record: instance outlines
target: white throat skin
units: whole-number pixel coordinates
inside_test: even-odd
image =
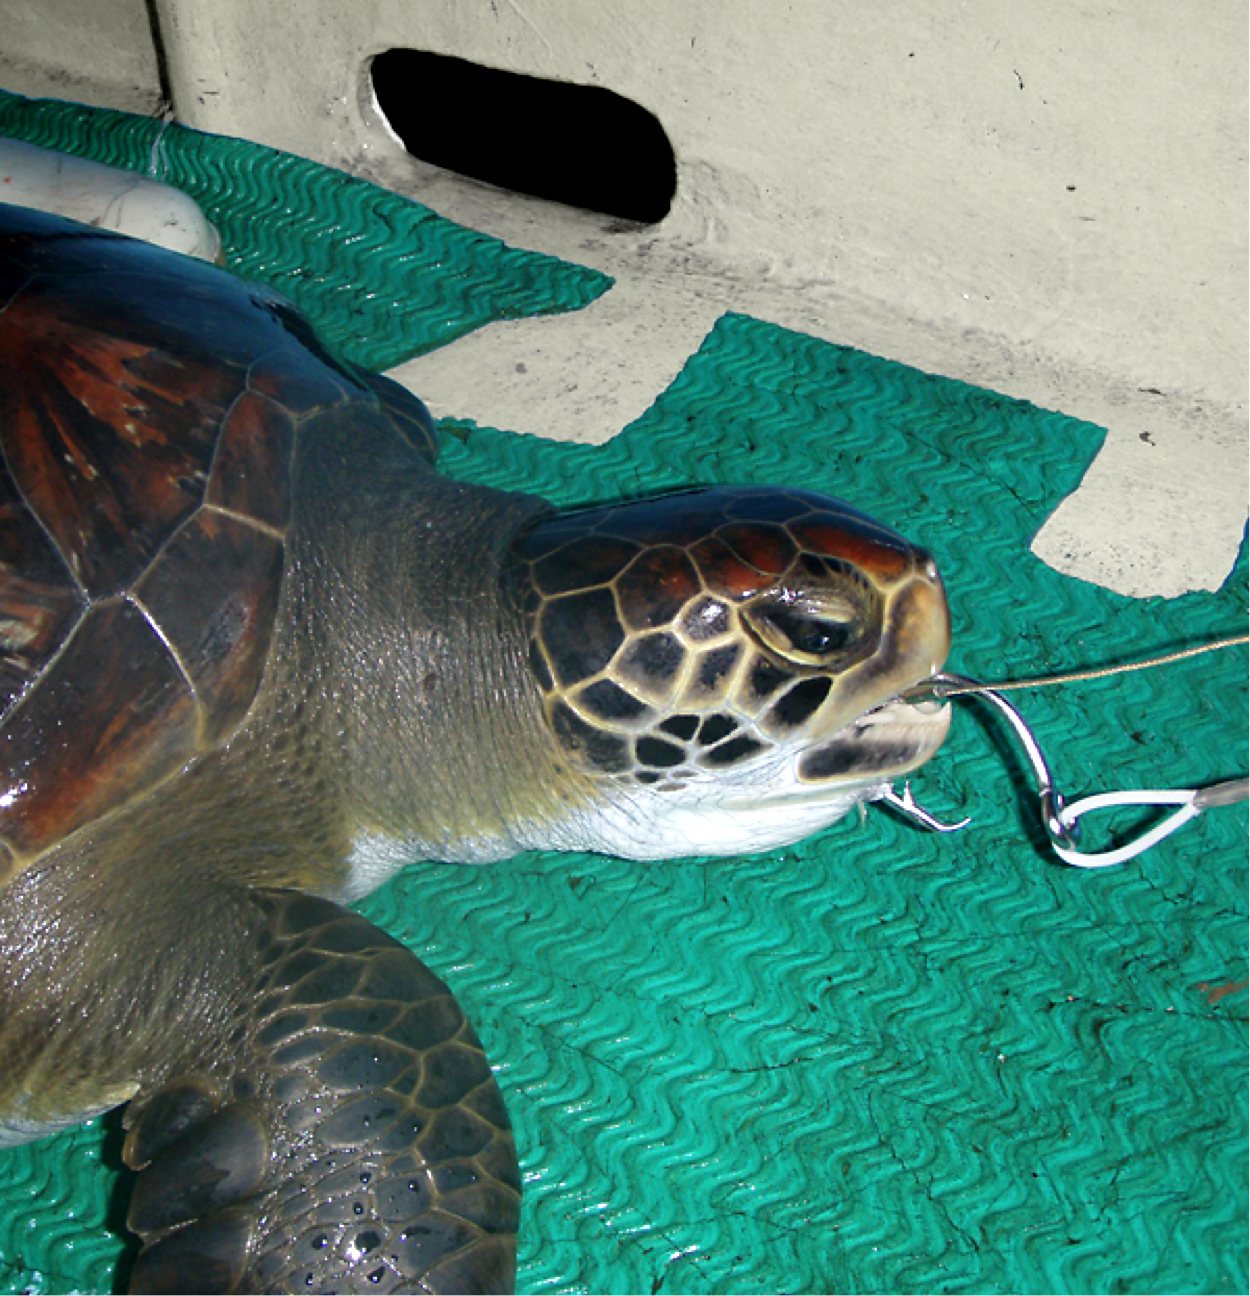
[[[699,856],[732,856],[754,854],[790,844],[825,829],[859,805],[878,798],[890,783],[886,779],[847,785],[831,793],[829,789],[798,789],[793,796],[760,801],[739,795],[723,785],[709,785],[701,796],[674,797],[671,792],[636,787],[614,799],[582,806],[562,823],[519,822],[508,835],[442,842],[362,831],[355,837],[349,863],[349,883],[339,898],[352,903],[379,887],[407,864],[430,860],[466,864],[490,864],[529,850],[601,853],[644,862]]]
[[[494,832],[437,840],[372,831],[359,831],[353,840],[347,900],[359,899],[408,863],[424,860],[477,864],[494,862],[530,849],[603,853],[646,862],[694,856],[731,856],[753,854],[787,845],[823,830],[860,805],[880,798],[894,780],[936,752],[949,727],[950,708],[918,708],[887,708],[862,718],[846,730],[917,728],[925,732],[924,752],[909,764],[821,782],[804,782],[798,774],[800,759],[810,748],[801,744],[739,768],[706,773],[680,786],[646,787],[629,780],[598,779],[595,797],[569,805],[563,818],[520,818]]]
[[[807,791],[790,798],[759,802],[734,797],[729,789],[708,788],[706,797],[674,799],[671,794],[653,789],[635,789],[615,803],[606,803],[593,818],[564,825],[558,849],[594,851],[647,862],[695,856],[732,856],[754,854],[791,844],[825,829],[860,804],[877,798],[888,785],[888,780],[842,787],[836,793]]]

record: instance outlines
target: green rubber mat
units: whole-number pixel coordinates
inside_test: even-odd
[[[972,813],[975,825],[954,837],[927,836],[875,809],[795,847],[743,859],[637,864],[596,856],[528,855],[488,868],[416,865],[360,906],[450,981],[480,1029],[510,1105],[526,1176],[519,1283],[528,1292],[1241,1292],[1246,1290],[1247,815],[1244,806],[1209,813],[1133,864],[1096,874],[1063,868],[1046,855],[1026,778],[996,721],[959,703],[950,740],[916,780],[921,801],[946,818]],[[606,448],[567,446],[445,420],[443,466],[451,474],[582,503],[706,481],[788,482],[844,496],[934,549],[955,612],[952,668],[997,679],[1123,661],[1244,629],[1247,613],[1246,555],[1222,592],[1140,602],[1058,575],[1027,552],[1032,535],[1081,477],[1102,439],[1096,427],[740,316],[725,316],[656,405]],[[1024,695],[1020,701],[1070,794],[1125,787],[1195,786],[1246,771],[1246,656],[1236,649],[1144,673]],[[0,1156],[0,1290],[110,1291],[125,1266],[116,1117]],[[521,289],[547,311],[581,271],[523,254],[491,252],[500,300]],[[317,318],[345,349],[352,335],[350,292],[329,282]],[[223,158],[215,210],[225,210],[238,143],[198,137],[203,155]],[[0,100],[0,131],[54,110]],[[350,242],[360,227],[347,207],[334,237]],[[250,256],[245,228],[231,241],[241,264]],[[444,341],[438,321],[414,349]]]

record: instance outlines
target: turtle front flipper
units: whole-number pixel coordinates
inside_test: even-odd
[[[253,950],[258,957],[255,1003],[233,1027],[226,1067],[214,1046],[201,1075],[193,1063],[154,1092],[135,1099],[128,1110],[124,1160],[138,1172],[128,1223],[144,1242],[132,1275],[132,1292],[500,1291],[512,1289],[520,1186],[513,1138],[498,1089],[476,1035],[448,988],[400,944],[354,913],[323,899],[292,892],[256,891],[248,898],[262,910]]]

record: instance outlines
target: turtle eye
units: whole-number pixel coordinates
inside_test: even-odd
[[[806,614],[796,609],[777,606],[768,613],[766,620],[788,643],[791,648],[804,655],[823,656],[844,651],[855,638],[856,626],[852,621],[839,622]]]
[[[854,649],[864,636],[865,624],[857,609],[840,601],[819,599],[819,607],[805,601],[781,600],[759,604],[745,611],[748,622],[767,646],[786,658],[816,664],[826,664]]]

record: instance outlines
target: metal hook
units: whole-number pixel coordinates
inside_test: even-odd
[[[889,787],[876,798],[892,808],[901,815],[919,824],[928,830],[940,833],[950,833],[958,831],[970,824],[972,820],[969,816],[957,823],[949,824],[943,822],[917,804],[912,793],[910,781],[905,781],[902,796]]]
[[[1078,822],[1068,815],[1065,799],[1059,790],[1048,762],[1034,734],[1018,710],[1000,694],[967,676],[943,672],[930,677],[933,683],[978,690],[970,696],[981,698],[993,705],[1007,718],[1032,767],[1037,785],[1041,819],[1050,840],[1069,850],[1079,847],[1080,831]]]
[[[1069,805],[1058,788],[1049,765],[1034,734],[1017,709],[996,691],[969,677],[951,673],[937,673],[918,688],[932,688],[931,697],[942,698],[942,686],[969,691],[968,696],[979,697],[996,707],[1007,718],[1031,765],[1038,790],[1040,816],[1055,853],[1067,863],[1084,868],[1097,868],[1124,862],[1152,846],[1206,809],[1235,803],[1250,796],[1250,780],[1236,779],[1195,790],[1146,790],[1092,795]],[[1177,805],[1180,809],[1123,847],[1089,855],[1078,850],[1081,836],[1079,818],[1089,810],[1120,805]],[[941,824],[915,804],[907,784],[901,798],[891,791],[880,798],[915,820],[937,831],[953,831],[952,827]]]

